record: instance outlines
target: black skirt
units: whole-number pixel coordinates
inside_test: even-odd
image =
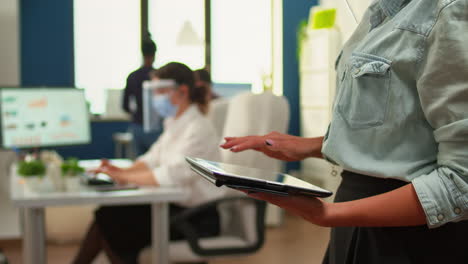
[[[151,245],[151,209],[150,205],[132,205],[130,206],[107,206],[98,208],[95,213],[95,220],[103,237],[114,253],[127,263],[137,263],[138,256],[141,250],[146,247]],[[205,237],[215,236],[219,234],[220,230],[219,217],[216,208],[194,217],[191,223],[195,228],[200,236]],[[185,236],[179,232],[171,224],[170,229],[170,240],[184,240]],[[169,214],[171,218],[187,209],[173,204],[172,204],[169,207]]]
[[[468,221],[462,221],[457,223],[449,223],[434,229],[429,229],[426,225],[413,227],[340,227],[332,228],[330,242],[322,264],[407,264],[411,263],[420,264],[436,264],[447,263],[454,264],[468,263]],[[346,171],[342,173],[343,180],[336,193],[335,202],[342,202],[364,198],[394,190],[409,183],[392,179],[380,179]]]

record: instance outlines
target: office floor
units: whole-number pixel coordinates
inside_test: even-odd
[[[267,233],[266,242],[263,248],[256,254],[246,257],[219,259],[211,261],[210,264],[245,264],[258,263],[281,264],[285,263],[304,264],[316,264],[320,263],[327,245],[329,234],[329,229],[320,227],[310,224],[295,216],[287,215],[284,224],[279,228],[268,228]],[[48,264],[65,264],[70,262],[77,249],[78,245],[48,245]],[[21,264],[21,241],[0,241],[0,247],[9,259],[10,264]]]

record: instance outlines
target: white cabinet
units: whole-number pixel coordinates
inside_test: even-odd
[[[332,108],[336,87],[335,60],[339,53],[341,45],[340,33],[335,29],[322,29],[318,30],[308,30],[307,37],[302,44],[302,53],[300,59],[300,103],[301,125],[301,135],[304,137],[317,137],[325,135],[328,125],[331,120]],[[325,160],[321,159],[310,158],[302,161],[302,168],[301,175],[304,179],[309,180],[320,185],[325,188],[335,192],[341,180],[339,174],[341,170],[338,166],[333,166]]]
[[[302,53],[300,57],[300,102],[301,114],[305,113],[310,116],[310,110],[314,110],[315,113],[319,113],[327,121],[331,120],[332,105],[335,93],[336,85],[335,61],[340,49],[341,45],[340,33],[335,29],[322,29],[318,30],[308,30],[307,37],[302,45]],[[317,124],[312,126],[316,129],[309,131],[302,130],[303,136],[322,136],[324,128],[329,125]],[[306,127],[310,121],[312,124],[315,120],[304,120],[302,128]]]

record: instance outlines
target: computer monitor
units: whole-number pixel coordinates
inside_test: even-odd
[[[0,121],[2,129],[0,141],[2,148],[29,148],[51,146],[73,145],[86,144],[90,142],[90,125],[88,112],[83,90],[72,88],[2,88],[0,91]]]
[[[233,97],[238,94],[244,92],[248,92],[252,90],[252,84],[248,83],[213,83],[212,88],[215,93],[220,96],[225,98],[229,98]]]

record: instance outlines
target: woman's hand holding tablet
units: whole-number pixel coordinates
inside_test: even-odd
[[[297,178],[287,174],[245,167],[200,159],[198,158],[186,157],[187,161],[195,172],[217,186],[226,186],[235,189],[239,189],[252,192],[263,192],[281,196],[296,195],[303,195],[317,197],[326,197],[332,195],[332,192],[321,188]]]
[[[276,205],[300,216],[311,222],[319,225],[326,226],[332,210],[329,204],[317,197],[324,197],[329,196],[333,193],[326,190],[286,174],[280,173],[274,173],[267,171],[205,160],[197,158],[187,157],[185,158],[195,172],[217,186],[226,186],[243,192],[253,198],[262,200]],[[271,179],[270,181],[265,179]]]

